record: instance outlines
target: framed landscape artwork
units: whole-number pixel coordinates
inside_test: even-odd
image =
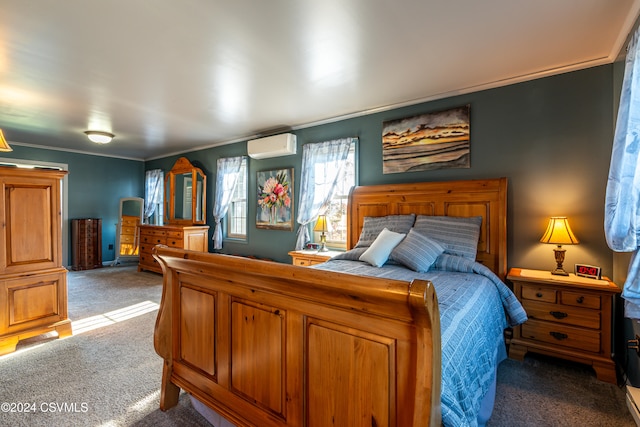
[[[466,105],[448,110],[383,122],[382,149],[383,147],[383,173],[386,174],[447,168],[470,168],[470,106]]]
[[[257,172],[257,202],[256,227],[266,229],[293,230],[293,168],[283,169]]]

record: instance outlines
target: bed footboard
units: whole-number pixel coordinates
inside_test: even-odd
[[[164,360],[160,406],[163,411],[177,404],[181,388],[238,426],[434,426],[440,424],[440,392],[441,374],[439,313],[434,287],[427,281],[406,282],[362,277],[238,257],[181,250],[157,246],[153,254],[162,267],[164,275],[162,299],[155,327],[154,342],[156,351]]]

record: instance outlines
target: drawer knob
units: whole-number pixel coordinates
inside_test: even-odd
[[[568,335],[563,333],[551,331],[550,334],[552,336],[556,339],[559,340],[563,340],[568,338]]]
[[[576,302],[581,304],[582,303],[584,302],[584,296],[581,296],[577,298],[576,301]]]
[[[536,292],[536,297],[540,298],[544,295],[540,292],[538,292],[537,294]]]
[[[564,312],[555,311],[551,311],[550,313],[554,318],[559,319],[567,318],[568,314]]]

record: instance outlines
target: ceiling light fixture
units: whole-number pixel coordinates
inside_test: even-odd
[[[5,138],[1,129],[0,130],[0,152],[8,152],[12,151],[12,149],[7,142]]]
[[[84,132],[92,142],[103,144],[109,143],[116,136],[113,134],[108,132],[100,131],[93,131],[89,130]]]

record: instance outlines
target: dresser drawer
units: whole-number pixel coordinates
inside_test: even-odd
[[[141,253],[146,253],[150,255],[151,255],[152,251],[152,250],[155,246],[155,244],[142,242],[140,245],[140,249]]]
[[[184,246],[184,241],[181,237],[181,236],[177,238],[167,237],[166,241],[166,245],[170,247],[177,248],[183,248]]]
[[[126,226],[124,224],[121,228],[121,234],[130,235],[134,235],[136,230],[136,227],[134,226]]]
[[[141,228],[141,235],[150,236],[161,236],[163,237],[167,235],[167,234],[166,230],[158,229],[143,228],[142,230]]]
[[[124,235],[124,234],[120,236],[120,243],[123,244],[132,244],[136,240],[134,235]]]
[[[594,309],[601,309],[601,296],[599,295],[587,294],[574,291],[561,291],[561,300],[562,304],[579,307],[584,307]]]
[[[522,325],[521,330],[522,338],[553,344],[558,346],[596,353],[600,353],[600,331],[584,329],[575,327],[548,322],[538,321],[534,319],[530,319]]]
[[[166,243],[166,237],[162,236],[154,235],[141,235],[141,243],[148,243],[154,245],[158,244],[162,244],[165,245]]]
[[[159,265],[157,261],[150,253],[141,251],[139,255],[139,263],[145,265],[150,266],[154,266],[159,269]]]
[[[523,286],[522,291],[522,300],[530,300],[541,301],[551,303],[557,303],[557,293],[558,293],[555,289],[543,287],[533,286]]]
[[[594,329],[600,329],[601,325],[601,313],[597,310],[586,309],[557,304],[552,304],[543,302],[527,300],[523,300],[522,304],[530,319],[535,319],[576,326]]]

